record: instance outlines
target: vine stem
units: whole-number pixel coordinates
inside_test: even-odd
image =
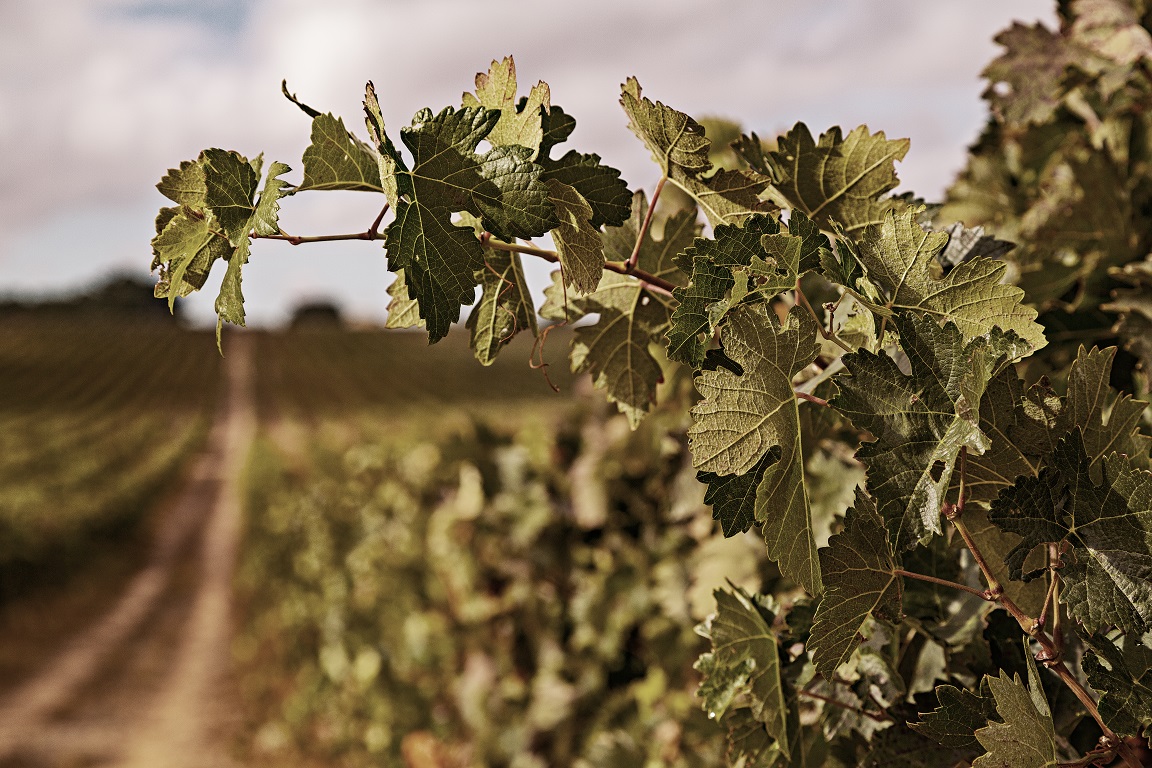
[[[605,262],[603,268],[608,271],[627,276],[635,277],[649,290],[671,297],[676,285],[658,276],[637,268],[629,270],[627,266],[628,262]],[[538,247],[505,242],[493,239],[490,233],[485,232],[481,236],[481,242],[487,247],[504,251],[532,255],[553,263],[559,263],[560,259],[556,252]]]
[[[891,722],[891,718],[885,715],[880,714],[837,700],[833,698],[804,689],[799,689],[797,693],[816,700],[822,701],[867,717],[877,722]]]
[[[844,342],[831,330],[826,330],[805,295],[801,287],[799,278],[797,279],[794,291],[798,301],[809,312],[816,324],[817,329],[821,336],[826,340],[834,343],[846,352],[850,353],[856,351]]]
[[[988,600],[989,596],[988,590],[982,590],[965,585],[960,583],[938,578],[901,569],[893,569],[892,574],[923,581],[971,593],[983,599]]]
[[[624,274],[629,274],[635,272],[644,239],[650,227],[659,198],[668,179],[668,175],[663,175],[657,184],[652,197],[645,217],[638,233],[634,248],[628,259],[624,264]]]
[[[831,407],[828,401],[817,396],[804,392],[796,391],[795,394],[796,398],[808,401],[824,407]]]
[[[1003,592],[1003,588],[991,570],[963,520],[963,515],[967,492],[966,483],[966,448],[962,447],[959,456],[959,492],[957,503],[945,502],[942,509],[943,514],[953,525],[965,543],[988,585],[985,599],[996,602],[1015,618],[1023,630],[1039,644],[1042,650],[1036,654],[1037,660],[1059,677],[1078,699],[1101,729],[1106,746],[1113,747],[1130,768],[1141,768],[1141,763],[1130,747],[1109,728],[1100,715],[1096,702],[1067,666],[1062,657],[1062,644],[1055,641],[1043,629],[1040,621],[1029,616]]]
[[[309,243],[355,240],[373,241],[381,238],[380,225],[389,208],[386,204],[370,228],[364,232],[311,236],[296,236],[281,232],[270,235],[261,235],[253,232],[249,235],[254,239],[280,240],[294,246]],[[676,285],[658,276],[632,266],[631,257],[626,263],[605,262],[603,269],[616,273],[637,278],[645,289],[670,297]],[[478,236],[482,244],[493,249],[535,256],[553,263],[560,263],[557,252],[528,245],[523,245],[495,240],[489,231]],[[646,230],[650,221],[646,219],[641,236]],[[649,219],[652,212],[650,208]]]

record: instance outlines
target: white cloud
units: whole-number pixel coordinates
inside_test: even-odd
[[[375,80],[390,127],[399,128],[419,107],[453,104],[492,58],[514,53],[523,81],[548,80],[555,100],[580,121],[572,145],[601,155],[635,185],[652,185],[656,174],[617,106],[618,85],[627,75],[638,75],[648,94],[690,113],[727,115],[764,134],[779,131],[802,119],[816,132],[838,123],[849,129],[859,122],[914,141],[900,173],[905,184],[930,197],[942,193],[984,120],[978,72],[997,53],[990,36],[1016,18],[1053,18],[1048,0],[961,3],[733,0],[704,9],[694,0],[648,2],[491,0],[481,6],[467,0],[411,2],[366,0],[254,0],[250,3],[101,0],[6,0],[0,7],[0,141],[5,150],[0,183],[0,293],[6,286],[65,285],[105,264],[148,260],[149,215],[136,226],[126,221],[164,202],[151,188],[165,169],[211,145],[298,163],[307,141],[308,120],[278,94],[282,77],[309,104],[339,113],[358,130],[363,83]],[[302,247],[288,259],[274,254],[278,244],[260,243],[245,286],[254,320],[278,317],[311,283],[361,302],[384,302],[383,283],[366,290],[361,257],[344,258],[339,248],[316,254],[309,278]],[[358,228],[371,219],[375,202],[301,199],[285,204],[285,224],[306,231]],[[96,244],[65,221],[104,221]],[[61,231],[77,234],[71,248]]]

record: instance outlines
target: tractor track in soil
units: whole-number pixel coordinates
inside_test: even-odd
[[[233,334],[225,366],[227,386],[216,411],[208,440],[171,502],[164,507],[147,563],[126,585],[107,611],[66,643],[56,655],[10,690],[0,692],[0,768],[69,768],[114,766],[132,768],[227,768],[236,765],[227,751],[239,717],[229,668],[232,627],[232,580],[241,526],[241,473],[256,427],[253,390],[254,360],[251,337]]]

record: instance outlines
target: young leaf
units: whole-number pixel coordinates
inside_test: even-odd
[[[785,326],[764,306],[750,305],[733,310],[721,335],[725,353],[745,371],[738,376],[727,370],[703,371],[695,382],[704,399],[692,409],[693,423],[687,434],[697,470],[722,475],[740,475],[751,471],[768,451],[778,447],[781,453],[780,461],[767,467],[756,493],[756,519],[762,523],[769,556],[780,563],[781,572],[814,595],[822,589],[806,489],[799,429],[798,401],[792,387],[792,378],[814,360],[817,354],[816,327],[810,315],[796,306],[790,311]]]
[[[541,81],[536,84],[522,101],[518,99],[516,69],[513,57],[509,56],[500,61],[493,60],[488,73],[478,73],[475,78],[476,94],[464,93],[463,98],[463,107],[482,107],[501,111],[500,119],[486,139],[494,146],[519,145],[531,150],[531,159],[536,159],[543,136],[541,112],[550,109],[550,90],[548,85]]]
[[[709,342],[725,314],[743,299],[769,298],[794,287],[801,274],[818,266],[820,257],[830,246],[828,239],[801,212],[795,212],[789,222],[788,232],[782,233],[777,219],[761,214],[753,215],[739,226],[723,225],[714,228],[714,239],[699,239],[677,259],[693,273],[689,285],[674,292],[679,303],[673,315],[668,337],[669,358],[698,368],[702,364]],[[734,292],[739,278],[745,282],[742,293]]]
[[[978,455],[989,447],[988,439],[978,426],[980,403],[991,376],[1015,353],[1017,339],[998,332],[966,342],[952,322],[941,327],[930,315],[911,314],[893,318],[912,371],[906,376],[886,352],[875,354],[864,350],[842,356],[847,373],[834,378],[841,391],[830,403],[856,425],[879,438],[862,446],[855,455],[868,467],[869,486],[900,550],[909,548],[931,534],[941,533],[940,513],[959,452],[963,447]]]
[[[604,272],[604,247],[600,233],[591,225],[592,210],[590,205],[574,188],[555,180],[545,180],[560,225],[551,232],[560,261],[565,285],[580,293],[589,293],[595,290]]]
[[[942,321],[953,321],[967,340],[986,335],[993,327],[1013,331],[1036,351],[1046,344],[1042,327],[1035,322],[1036,310],[1021,303],[1024,295],[1019,288],[1001,283],[1007,265],[987,258],[977,258],[961,263],[940,279],[936,256],[948,242],[947,234],[927,232],[915,221],[922,208],[911,206],[898,213],[891,211],[884,215],[882,223],[870,225],[864,232],[856,250],[867,279],[884,294],[883,307],[895,310],[917,310],[929,312]]]
[[[805,123],[799,123],[779,140],[779,149],[770,153],[776,173],[777,187],[794,208],[803,212],[824,229],[831,229],[834,221],[850,234],[857,233],[868,225],[879,223],[893,204],[879,198],[898,184],[894,162],[903,159],[911,144],[907,139],[887,140],[883,132],[871,134],[866,126],[859,126],[843,138],[839,126],[824,133],[816,143]]]
[[[1017,675],[1010,679],[1003,670],[998,677],[987,678],[995,703],[997,713],[1003,722],[990,722],[974,734],[987,753],[976,759],[972,768],[1050,768],[1059,764],[1056,748],[1054,726],[1038,677],[1032,674],[1035,666],[1030,666],[1030,691]]]
[[[573,343],[571,359],[573,372],[591,371],[595,387],[602,388],[635,428],[654,402],[657,384],[663,380],[663,370],[649,348],[666,331],[671,311],[667,297],[644,289],[641,281],[614,273],[604,273],[595,291],[584,296],[565,290],[555,272],[553,285],[545,291],[546,299],[540,315],[558,321],[571,321],[587,313],[600,313],[597,324],[577,328]],[[665,221],[663,240],[655,240],[650,229],[641,245],[637,266],[653,275],[676,283],[680,279],[672,259],[675,253],[698,233],[694,211],[683,211]],[[605,255],[621,261],[629,256],[639,233],[640,220],[648,206],[643,194],[637,193],[633,201],[633,215],[624,226],[609,228],[602,236]]]
[[[753,171],[714,170],[709,155],[711,144],[702,126],[686,114],[642,96],[641,88],[636,78],[629,78],[622,87],[621,104],[629,118],[629,128],[649,148],[653,159],[661,168],[663,175],[695,200],[713,226],[738,223],[753,213],[771,211],[776,208],[772,203],[760,199],[761,194],[767,190],[772,180]]]
[[[382,180],[376,152],[369,146],[351,134],[345,126],[342,119],[329,113],[313,117],[311,143],[303,154],[304,178],[297,191],[318,190],[344,190],[385,192],[385,185]]]
[[[894,553],[874,502],[858,488],[855,505],[847,511],[844,530],[830,537],[829,546],[818,550],[826,590],[817,608],[808,644],[817,670],[830,680],[838,667],[849,659],[865,628],[871,620],[897,621],[901,613],[901,580],[893,572],[896,567]]]
[[[731,704],[739,698],[747,702],[748,712],[787,757],[789,751],[787,724],[788,703],[780,675],[779,654],[776,638],[762,611],[756,604],[757,599],[737,586],[730,591],[719,589],[714,592],[717,603],[717,611],[698,631],[711,641],[712,651],[702,655],[695,665],[704,675],[698,693],[710,718],[724,720]]]
[[[1118,626],[1129,632],[1145,633],[1152,624],[1152,474],[1133,465],[1128,457],[1115,453],[1105,456],[1098,468],[1101,480],[1094,481],[1091,459],[1086,453],[1080,431],[1074,430],[1057,444],[1050,467],[1035,477],[1023,477],[994,500],[990,517],[1000,528],[1022,536],[1022,542],[1009,553],[1007,561],[1013,578],[1021,578],[1025,558],[1034,547],[1047,543],[1067,541],[1073,548],[1060,573],[1065,586],[1060,595],[1070,614],[1092,632],[1108,626]]]
[[[535,335],[537,327],[532,298],[526,283],[519,254],[489,249],[484,250],[485,265],[481,276],[482,294],[479,302],[469,316],[466,325],[471,334],[471,345],[476,358],[482,365],[492,365],[500,349],[520,331],[529,330]]]

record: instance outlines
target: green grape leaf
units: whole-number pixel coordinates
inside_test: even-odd
[[[232,247],[220,232],[219,224],[210,208],[203,213],[186,207],[163,209],[157,220],[157,234],[152,241],[154,257],[152,264],[153,271],[159,269],[159,278],[155,291],[157,297],[168,298],[170,308],[174,306],[175,298],[186,296],[203,286],[214,262],[232,251]]]
[[[432,342],[442,338],[459,317],[460,306],[473,303],[478,272],[483,268],[483,250],[472,229],[452,224],[451,213],[465,211],[481,218],[484,227],[501,239],[538,236],[550,230],[556,222],[546,185],[538,179],[542,170],[528,159],[529,149],[511,146],[495,147],[483,156],[475,155],[477,144],[487,136],[500,117],[497,110],[447,108],[437,115],[423,109],[414,118],[412,127],[401,130],[401,138],[414,157],[411,171],[398,163],[396,178],[399,198],[395,219],[384,232],[390,271],[404,270],[410,297],[418,302]]]
[[[828,239],[799,211],[790,218],[788,232],[781,232],[779,224],[774,218],[759,214],[753,215],[740,226],[722,225],[715,228],[713,239],[698,239],[678,259],[691,270],[690,285],[673,291],[679,303],[673,315],[668,337],[669,358],[698,368],[703,362],[710,340],[727,312],[742,301],[769,298],[794,287],[801,274],[818,266],[820,257],[830,246]]]
[[[681,259],[690,266],[691,278],[688,286],[674,290],[678,305],[672,317],[672,325],[668,334],[668,352],[671,359],[698,367],[702,364],[705,351],[721,318],[713,316],[710,308],[723,300],[734,285],[733,270],[748,270],[754,258],[769,258],[761,243],[764,236],[779,234],[780,226],[776,219],[763,215],[755,215],[744,222],[743,226],[723,225],[716,227],[711,239],[699,238],[683,252]]]
[[[526,282],[519,254],[485,248],[484,256],[485,264],[481,276],[482,294],[479,302],[469,315],[466,325],[471,333],[471,345],[477,360],[484,365],[492,365],[500,349],[522,330],[530,330],[535,336],[537,328],[532,298]]]
[[[196,209],[202,209],[205,205],[207,190],[203,161],[199,160],[183,161],[177,169],[170,169],[157,185],[157,189],[167,198],[181,205]]]
[[[855,454],[868,468],[869,488],[900,549],[910,548],[932,534],[941,534],[940,513],[960,449],[979,454],[989,447],[988,437],[979,428],[980,402],[990,379],[1016,351],[1018,340],[995,329],[991,335],[966,342],[952,322],[940,327],[930,315],[897,315],[893,320],[910,365],[910,373],[905,375],[887,351],[877,354],[864,350],[842,356],[847,373],[838,374],[834,379],[840,390],[831,404],[860,428],[868,430],[879,439],[865,444]]]
[[[1093,466],[1079,429],[1075,429],[1058,443],[1049,466],[1036,477],[1022,477],[1011,487],[1001,492],[992,505],[990,517],[997,526],[1023,537],[1021,543],[1010,552],[1007,560],[1012,578],[1021,578],[1025,559],[1031,550],[1040,544],[1067,541],[1073,548],[1060,572],[1064,586],[1059,597],[1068,607],[1069,615],[1081,622],[1091,633],[1108,626],[1118,626],[1130,632],[1146,632],[1152,624],[1152,474],[1133,465],[1128,457],[1115,453],[1106,455],[1097,468],[1100,480],[1093,480]]]
[[[538,162],[544,170],[541,179],[545,181],[554,180],[572,187],[585,199],[592,209],[591,226],[597,229],[603,226],[617,227],[623,225],[631,213],[632,194],[616,169],[602,164],[597,154],[581,154],[572,150],[557,160],[541,158]]]
[[[1007,50],[986,67],[983,74],[990,84],[983,94],[995,115],[1005,124],[1015,127],[1044,123],[1051,119],[1064,98],[1065,92],[1062,82],[1065,70],[1076,60],[1063,36],[1050,30],[1040,22],[1028,27],[1015,21],[1011,27],[1001,32],[993,39]]]
[[[991,447],[984,453],[968,455],[966,469],[966,487],[971,501],[990,501],[1004,488],[1010,486],[1021,476],[1036,476],[1046,456],[1051,453],[1061,432],[1057,424],[1063,407],[1061,400],[1044,381],[1026,389],[1014,367],[1006,367],[990,381],[980,406],[980,430],[990,438]]]
[[[391,298],[387,308],[387,316],[385,327],[391,329],[403,329],[415,327],[424,327],[424,322],[420,317],[418,303],[409,297],[409,293],[403,270],[395,272],[395,278],[386,291]]]
[[[572,370],[577,373],[587,371],[592,374],[594,386],[605,390],[609,400],[616,403],[634,429],[655,401],[656,387],[664,378],[660,364],[649,348],[666,330],[671,312],[668,297],[646,290],[640,281],[615,273],[604,273],[593,293],[581,295],[565,290],[555,272],[552,286],[545,291],[546,301],[541,310],[542,317],[559,321],[571,321],[587,313],[597,313],[601,316],[594,325],[580,327],[575,331],[571,355]],[[698,233],[694,211],[683,211],[666,220],[662,240],[656,240],[650,229],[641,245],[637,265],[652,275],[674,282],[679,279],[672,256]],[[648,205],[642,193],[637,193],[633,200],[633,215],[622,227],[610,227],[602,235],[605,254],[619,260],[627,258],[635,244],[642,216]]]
[[[935,710],[921,714],[921,721],[909,724],[913,730],[945,747],[978,749],[979,743],[975,735],[976,730],[986,725],[991,704],[979,695],[950,685],[941,685],[934,688],[939,705]]]
[[[589,293],[595,290],[604,272],[604,247],[600,233],[591,225],[592,208],[576,189],[553,179],[546,181],[559,223],[552,235],[560,261],[565,285],[581,293]]]
[[[598,292],[595,296],[596,303],[592,309],[601,315],[594,325],[577,327],[571,352],[572,371],[576,373],[590,372],[595,387],[605,390],[608,397],[627,416],[632,427],[636,427],[655,401],[656,387],[663,379],[662,367],[648,349],[667,325],[668,308],[640,287],[638,281],[632,280],[630,285],[614,290]],[[623,298],[630,295],[633,300],[625,304]]]
[[[387,132],[375,88],[370,80],[366,85],[365,99],[363,103],[366,127],[377,150],[376,159],[382,190],[390,206],[394,209],[398,207],[400,202],[397,175],[397,171],[404,167],[403,161]]]
[[[747,703],[747,712],[779,747],[785,757],[789,752],[787,718],[789,705],[781,678],[777,640],[765,615],[772,616],[771,606],[758,606],[760,600],[737,586],[730,590],[717,589],[714,593],[717,603],[717,611],[698,631],[711,641],[712,652],[703,654],[695,665],[704,676],[697,693],[710,717],[719,721],[724,719],[734,701],[739,699]]]
[[[850,234],[855,234],[867,226],[881,222],[894,204],[889,200],[880,197],[898,184],[894,162],[903,159],[910,146],[908,139],[888,140],[882,131],[872,135],[866,126],[858,126],[844,138],[839,127],[832,128],[815,141],[805,123],[799,123],[779,140],[779,148],[769,154],[776,172],[777,187],[795,210],[800,210],[824,229],[831,229],[833,221]]]
[[[712,506],[714,519],[720,521],[723,535],[729,537],[746,532],[756,523],[756,506],[757,490],[768,467],[780,460],[782,452],[778,447],[768,451],[753,468],[743,475],[720,475],[709,472],[697,472],[697,479],[708,486],[704,499],[705,504]]]
[[[941,278],[936,256],[948,242],[948,234],[927,232],[915,221],[922,208],[911,206],[898,213],[891,211],[884,215],[882,223],[870,225],[864,232],[857,249],[858,258],[868,280],[883,293],[883,307],[892,310],[916,310],[928,312],[940,320],[954,322],[968,340],[987,334],[994,327],[1012,331],[1029,343],[1032,352],[1046,345],[1042,327],[1035,322],[1036,311],[1022,303],[1023,290],[1001,283],[1006,267],[1005,263],[985,258],[977,258],[961,263]]]
[[[998,677],[986,677],[994,699],[997,713],[1003,722],[990,722],[975,733],[975,737],[987,752],[973,762],[973,768],[1050,768],[1059,765],[1052,718],[1029,654],[1029,687],[1025,686],[1017,674],[1010,679],[1002,669]]]
[[[893,572],[896,568],[895,556],[874,502],[858,488],[855,503],[847,512],[844,529],[830,538],[828,547],[819,549],[820,564],[826,589],[817,607],[808,644],[817,670],[830,680],[838,667],[850,658],[863,632],[872,620],[898,621],[901,613],[901,580]]]
[[[797,398],[792,387],[792,378],[814,360],[818,352],[815,321],[802,309],[793,307],[784,326],[764,305],[751,305],[733,310],[721,334],[725,353],[743,369],[742,376],[727,370],[702,371],[695,383],[703,398],[692,410],[693,424],[687,435],[697,471],[722,475],[743,475],[753,470],[767,452],[778,447],[781,452],[780,461],[767,466],[756,493],[756,519],[762,523],[769,557],[779,562],[782,573],[815,595],[823,590],[805,484]]]
[[[1068,375],[1068,387],[1057,428],[1060,435],[1078,426],[1082,430],[1084,446],[1091,463],[1095,465],[1108,453],[1119,452],[1128,456],[1135,466],[1147,469],[1149,465],[1149,453],[1152,448],[1152,437],[1140,433],[1140,421],[1149,404],[1128,395],[1117,395],[1108,384],[1116,351],[1114,347],[1103,349],[1081,347]]]
[[[1145,736],[1152,725],[1152,651],[1130,638],[1125,649],[1121,650],[1106,638],[1093,638],[1088,644],[1090,649],[1084,656],[1083,667],[1091,687],[1101,694],[1098,706],[1100,714],[1108,726],[1120,736]]]
[[[566,141],[570,137],[576,126],[576,120],[565,112],[560,106],[554,104],[541,111],[541,121],[542,137],[538,160],[542,161],[548,158],[552,148]]]
[[[500,119],[486,138],[494,146],[518,145],[531,150],[531,159],[536,159],[543,137],[541,112],[550,109],[550,90],[548,85],[542,81],[533,86],[523,101],[518,100],[516,67],[513,57],[509,56],[500,61],[493,60],[488,73],[478,73],[475,78],[476,94],[464,93],[463,98],[463,107],[482,107],[500,111]]]
[[[243,325],[245,318],[241,286],[243,266],[248,262],[251,232],[267,236],[278,232],[279,200],[284,196],[286,184],[280,177],[291,169],[279,161],[271,164],[264,186],[257,197],[262,157],[251,162],[237,153],[218,149],[206,149],[196,160],[183,162],[179,169],[170,170],[157,186],[169,198],[181,203],[180,208],[163,208],[157,219],[157,234],[153,241],[153,269],[161,270],[155,295],[168,299],[171,308],[177,299],[203,287],[214,263],[222,258],[228,263],[215,306],[218,315],[217,341],[220,345],[223,321]]]
[[[711,141],[706,137],[704,128],[688,115],[642,96],[641,88],[636,78],[630,78],[622,85],[621,104],[629,119],[629,128],[646,146],[665,177],[695,200],[711,225],[737,224],[753,213],[776,210],[774,204],[760,198],[772,182],[769,178],[753,171],[714,169],[710,159]]]
[[[319,115],[313,118],[310,144],[303,154],[304,178],[297,191],[316,190],[344,190],[386,192],[376,152],[368,145],[351,134],[345,126],[342,119],[329,113]]]

